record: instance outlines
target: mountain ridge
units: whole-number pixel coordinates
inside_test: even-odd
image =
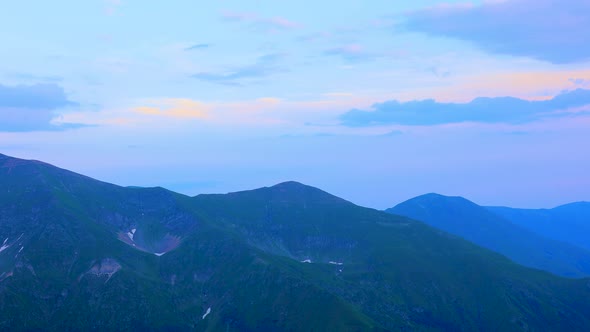
[[[493,252],[414,220],[359,206],[315,188],[292,182],[237,193],[187,196],[156,188],[128,188],[91,181],[46,165],[11,169],[0,168],[0,235],[9,247],[0,252],[0,329],[85,330],[89,329],[246,331],[309,330],[373,331],[528,330],[552,327],[556,330],[584,331],[590,326],[589,279],[569,280],[520,266]],[[167,235],[181,237],[175,248],[162,253],[156,248]]]
[[[385,211],[391,213],[400,214],[426,222],[430,225],[459,236],[497,252],[503,254],[521,264],[569,277],[590,276],[590,252],[572,245],[551,239],[537,234],[497,215],[488,209],[459,196],[451,197],[438,194],[425,194],[405,201]]]
[[[516,224],[542,236],[590,250],[590,217],[590,202],[581,201],[562,205],[549,209],[523,209],[503,207],[485,207],[490,211]]]

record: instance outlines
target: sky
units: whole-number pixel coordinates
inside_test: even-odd
[[[189,195],[247,190],[292,180],[315,186],[360,205],[383,209],[427,192],[463,196],[480,204],[533,208],[547,208],[574,201],[590,200],[590,1],[580,0],[379,1],[375,0],[321,1],[218,0],[214,1],[65,0],[43,1],[22,0],[3,3],[0,18],[0,154],[43,161],[118,185],[160,186]]]

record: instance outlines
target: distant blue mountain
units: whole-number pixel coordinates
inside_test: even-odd
[[[462,197],[451,197],[435,194],[427,194],[409,200],[385,211],[423,221],[432,226],[504,255],[516,262],[523,265],[551,272],[558,275],[570,277],[580,277],[590,275],[590,252],[582,248],[544,236],[540,235],[493,212],[497,208],[489,209],[478,205]],[[576,215],[571,208],[564,207],[559,209],[563,216],[569,216]],[[581,218],[569,218],[572,222]]]
[[[590,250],[590,202],[578,202],[564,205],[551,209],[519,209],[504,207],[487,207],[488,210],[518,225],[543,236],[553,239],[558,240]]]

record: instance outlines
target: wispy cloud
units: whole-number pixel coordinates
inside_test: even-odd
[[[580,78],[570,78],[568,81],[575,85],[576,87],[581,88],[590,88],[590,79]]]
[[[366,126],[391,124],[408,125],[432,125],[467,122],[498,123],[524,123],[536,120],[543,117],[570,115],[587,111],[586,105],[590,105],[590,90],[577,89],[573,91],[565,92],[548,100],[536,101],[531,101],[510,97],[503,97],[491,98],[479,97],[467,103],[441,103],[434,100],[420,100],[405,102],[400,102],[395,100],[374,104],[370,110],[364,110],[354,109],[341,116],[342,125],[351,126]]]
[[[343,45],[327,49],[322,54],[326,56],[339,57],[348,62],[359,62],[372,61],[384,59],[393,59],[403,57],[405,53],[400,51],[392,50],[370,50],[361,44],[359,43],[348,43]]]
[[[168,98],[152,101],[149,106],[140,106],[133,109],[138,113],[145,115],[157,116],[173,118],[194,118],[199,119],[206,118],[210,110],[209,106],[201,102],[189,99],[181,98]]]
[[[223,11],[221,15],[223,19],[227,20],[228,21],[254,21],[259,18],[258,17],[257,15],[252,13],[239,12],[227,11]]]
[[[529,100],[543,100],[550,99],[563,91],[568,91],[580,88],[590,88],[590,86],[584,86],[585,82],[590,82],[590,70],[551,70],[522,70],[518,71],[508,70],[497,72],[474,71],[468,75],[461,75],[450,73],[448,84],[436,86],[415,86],[410,89],[401,90],[395,93],[395,99],[402,101],[417,100],[433,98],[438,101],[453,102],[467,102],[483,94],[491,97],[512,96]],[[443,73],[449,71],[444,67],[440,67],[444,69]]]
[[[29,73],[21,72],[12,72],[14,73],[9,73],[6,75],[7,77],[19,80],[26,81],[41,82],[54,83],[63,81],[63,77],[54,75],[38,75]]]
[[[442,67],[438,65],[434,65],[427,68],[427,71],[431,73],[435,76],[439,78],[446,78],[450,76],[451,74],[450,70],[446,68]]]
[[[222,13],[222,18],[227,21],[234,22],[240,22],[248,24],[255,29],[270,32],[276,32],[301,28],[302,24],[279,16],[271,17],[260,17],[259,15],[252,13],[226,11]]]
[[[191,77],[201,80],[213,83],[238,86],[242,84],[244,80],[256,79],[266,77],[282,70],[278,64],[279,60],[283,58],[285,54],[278,53],[274,53],[258,57],[254,64],[230,68],[230,69],[220,73],[210,72],[202,72],[194,74]]]
[[[410,30],[427,33],[433,35],[462,39],[471,42],[489,52],[534,58],[555,63],[570,63],[590,60],[590,34],[586,33],[590,22],[590,2],[573,0],[511,0],[509,1],[485,1],[480,6],[469,3],[462,5],[440,5],[413,12],[407,15],[407,21],[401,25]]]
[[[54,84],[21,85],[13,86],[5,86],[0,84],[0,131],[28,131],[51,130],[61,130],[80,126],[76,124],[69,124],[57,125],[52,121],[60,115],[56,113],[56,110],[79,105],[69,100],[61,86]]]
[[[347,92],[327,92],[322,94],[322,95],[328,97],[350,97],[354,95],[353,93]]]
[[[206,49],[212,46],[211,44],[201,43],[202,44],[197,44],[184,48],[185,51],[192,51]]]
[[[112,73],[124,74],[129,72],[131,68],[138,64],[134,60],[129,58],[109,57],[103,57],[95,59],[94,63],[104,71]]]
[[[362,45],[358,44],[349,44],[342,46],[338,47],[329,49],[324,52],[325,55],[338,56],[348,61],[354,62],[359,61],[364,61],[371,60],[377,57],[377,55],[373,53],[367,52]]]
[[[319,42],[325,42],[325,41],[334,37],[334,33],[326,31],[320,31],[322,32],[307,33],[309,34],[302,35],[296,38],[297,41],[314,43]]]
[[[148,130],[153,129],[172,128],[187,130],[206,127],[212,130],[242,130],[249,131],[253,128],[264,128],[278,132],[286,128],[296,131],[300,130],[313,133],[320,127],[323,132],[332,132],[336,133],[340,130],[371,131],[372,128],[348,128],[339,125],[335,120],[342,110],[354,107],[361,107],[368,104],[367,100],[349,95],[345,93],[338,93],[325,96],[321,95],[316,98],[292,100],[269,96],[252,99],[244,99],[232,101],[218,100],[201,100],[186,96],[182,98],[153,98],[131,101],[129,106],[120,108],[107,106],[96,112],[67,112],[60,119],[60,123],[82,123],[90,126],[111,127],[124,127]],[[312,122],[320,125],[304,125],[306,122]],[[322,123],[329,127],[323,127]]]
[[[122,1],[120,0],[103,0],[105,5],[105,11],[107,15],[111,16],[115,14],[119,6],[120,7],[122,5]]]

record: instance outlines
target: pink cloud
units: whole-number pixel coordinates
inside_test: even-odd
[[[274,32],[281,30],[288,30],[300,28],[304,25],[297,22],[278,16],[268,18],[266,17],[262,17],[254,13],[240,12],[224,11],[221,15],[223,19],[230,21],[247,23],[259,29]]]
[[[225,11],[221,14],[224,19],[228,20],[243,21],[247,21],[254,20],[258,17],[254,14],[250,13],[239,12]]]
[[[331,55],[340,56],[345,59],[349,61],[364,61],[373,59],[381,55],[368,52],[365,49],[362,45],[358,44],[348,44],[342,46],[330,49],[324,52],[327,55]]]
[[[274,17],[269,19],[265,20],[266,22],[277,26],[280,27],[288,29],[297,28],[301,27],[301,24],[298,23],[281,17]]]
[[[118,8],[119,7],[122,5],[122,1],[120,0],[104,0],[105,7],[105,11],[106,15],[110,16],[115,15]]]

